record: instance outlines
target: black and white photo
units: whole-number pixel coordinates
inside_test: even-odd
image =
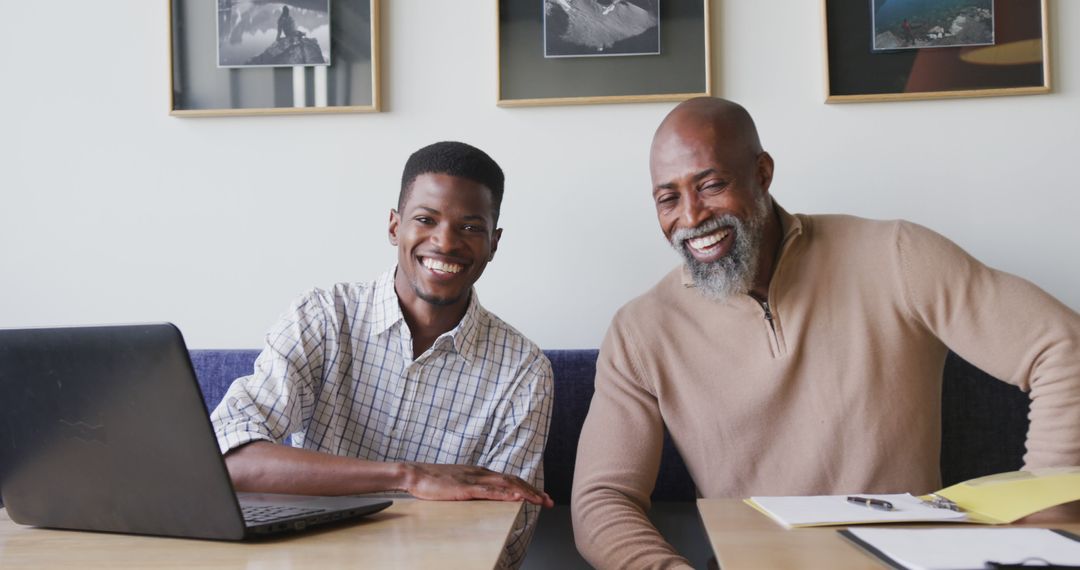
[[[330,64],[330,0],[217,0],[217,50],[219,67],[286,67]]]
[[[544,0],[544,56],[548,58],[644,55],[660,54],[660,21],[659,0]]]

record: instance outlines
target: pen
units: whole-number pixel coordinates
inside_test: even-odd
[[[893,505],[890,502],[878,499],[855,496],[848,496],[846,501],[863,505],[867,507],[881,510],[890,511],[894,509]]]

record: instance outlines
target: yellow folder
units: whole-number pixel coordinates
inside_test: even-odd
[[[1007,524],[1044,509],[1080,499],[1080,467],[1061,467],[1008,472],[973,479],[956,484],[939,491],[935,495],[949,499],[961,508],[970,522],[980,522],[990,524]]]

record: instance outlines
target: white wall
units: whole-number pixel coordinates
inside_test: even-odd
[[[372,278],[395,259],[384,233],[404,160],[412,150],[437,139],[461,139],[488,150],[509,174],[500,252],[478,286],[484,304],[549,349],[598,346],[612,312],[678,263],[656,226],[649,190],[647,150],[652,131],[672,104],[496,109],[495,1],[383,0],[384,98],[387,110],[382,114],[184,119],[168,117],[167,1],[128,0],[124,2],[5,2],[0,61],[0,326],[163,320],[176,321],[193,347],[259,347],[263,333],[296,295],[312,286]],[[773,193],[788,210],[913,219],[942,232],[986,262],[1032,280],[1075,309],[1080,308],[1080,228],[1075,173],[1080,151],[1080,36],[1080,2],[1051,0],[1054,94],[1037,96],[849,105],[824,105],[821,29],[818,0],[784,1],[782,18],[776,2],[713,0],[716,92],[745,104],[757,118],[763,141],[778,163]]]

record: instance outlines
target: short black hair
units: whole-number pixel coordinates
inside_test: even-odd
[[[397,211],[401,212],[410,195],[412,185],[416,178],[423,174],[445,174],[470,180],[483,185],[491,192],[493,211],[493,222],[497,223],[503,195],[505,177],[503,171],[493,159],[483,151],[465,143],[453,141],[442,141],[424,147],[414,152],[407,161],[403,171]]]

